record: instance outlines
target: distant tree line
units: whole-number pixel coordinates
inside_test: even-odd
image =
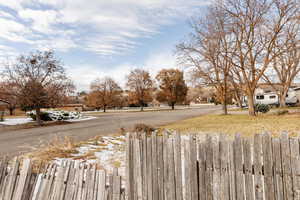
[[[36,113],[36,120],[39,125],[42,125],[41,114],[41,109],[48,108],[55,108],[64,104],[71,102],[71,97],[74,96],[76,88],[71,80],[67,75],[64,67],[62,63],[55,55],[53,51],[37,51],[26,55],[22,55],[15,60],[4,64],[4,68],[0,73],[0,98],[10,103],[8,106],[11,116],[16,108],[20,108],[25,111],[34,110]],[[100,77],[90,83],[90,91],[82,93],[85,97],[85,104],[96,109],[103,109],[104,113],[109,108],[118,108],[126,106],[139,106],[142,112],[144,107],[154,100],[170,105],[174,109],[175,104],[179,104],[186,103],[187,92],[188,88],[184,79],[183,72],[176,69],[164,69],[159,72],[156,77],[157,82],[151,77],[148,71],[141,69],[134,69],[126,76],[127,82],[123,90],[114,79],[110,77]]]
[[[157,74],[156,78],[157,82],[153,79],[151,77],[148,71],[141,69],[133,69],[127,77],[126,90],[122,90],[120,86],[110,77],[99,78],[92,82],[90,86],[90,91],[87,95],[86,100],[86,105],[99,109],[103,109],[104,113],[107,107],[114,108],[114,107],[135,106],[139,106],[143,112],[144,107],[155,100],[161,103],[167,103],[173,110],[176,104],[182,104],[186,103],[186,100],[188,89],[187,85],[184,79],[183,72],[177,69],[163,69]],[[159,85],[155,87],[156,83]]]

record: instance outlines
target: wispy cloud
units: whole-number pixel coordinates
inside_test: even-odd
[[[186,20],[196,12],[203,6],[209,4],[210,0],[88,0],[0,0],[0,62],[19,55],[23,50],[28,51],[50,49],[56,50],[58,54],[66,56],[71,63],[66,63],[67,72],[74,81],[79,90],[88,90],[90,82],[98,77],[111,76],[124,87],[126,82],[126,76],[132,69],[139,68],[143,68],[149,71],[154,79],[158,71],[164,68],[170,68],[177,67],[174,56],[172,56],[171,49],[159,49],[148,51],[143,42],[144,38],[158,37],[166,27],[175,25],[180,20]],[[102,58],[112,62],[104,67],[99,64]],[[124,60],[115,62],[118,55],[121,59],[126,56],[130,57],[129,61]],[[143,58],[136,58],[132,56],[139,56]],[[95,55],[101,55],[96,58]]]
[[[1,26],[0,31],[0,38],[11,41],[25,43],[33,45],[37,48],[47,45],[50,48],[54,48],[59,51],[65,51],[76,48],[102,55],[124,54],[132,51],[137,44],[136,39],[151,36],[157,34],[161,25],[173,24],[177,19],[191,14],[196,11],[199,6],[207,4],[208,0],[109,0],[99,0],[95,1],[75,0],[0,0],[0,22]],[[1,5],[5,10],[1,10]]]
[[[27,9],[23,9],[18,12],[19,17],[21,17],[21,18],[29,23],[32,30],[39,32],[37,33],[50,34],[55,34],[55,29],[51,26],[56,24],[58,19],[58,12],[53,10],[39,10]]]
[[[31,43],[31,40],[27,39],[27,36],[32,33],[22,24],[13,20],[9,19],[0,18],[0,25],[1,23],[0,30],[0,37],[5,40],[13,42],[20,42],[27,43]]]

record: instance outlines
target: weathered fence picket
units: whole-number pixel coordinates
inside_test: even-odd
[[[284,192],[283,190],[284,195],[284,199],[293,199],[293,189],[292,185],[291,168],[290,162],[291,158],[290,153],[289,139],[287,134],[285,133],[281,135],[281,147],[282,163],[283,181],[283,186]]]
[[[281,153],[280,140],[277,138],[273,138],[272,141],[273,146],[274,162],[274,167],[273,165],[274,171],[274,180],[275,194],[275,198],[278,199],[284,199],[283,186],[283,181],[282,177],[283,177],[282,171],[281,158]]]
[[[254,172],[255,198],[257,200],[262,200],[264,199],[263,186],[263,174],[262,170],[263,166],[262,155],[262,139],[261,135],[255,135],[254,138],[254,144],[253,149],[254,156],[253,158]]]
[[[206,191],[205,174],[205,168],[206,162],[205,164],[206,156],[206,151],[205,144],[199,142],[198,147],[198,186],[199,196],[200,200],[206,200]]]
[[[290,138],[286,132],[278,138],[273,138],[267,133],[250,138],[243,138],[239,135],[232,139],[223,135],[209,135],[205,136],[193,134],[186,136],[182,136],[177,133],[165,133],[161,136],[154,133],[150,136],[143,134],[128,134],[126,141],[126,177],[121,177],[116,168],[111,175],[102,170],[98,170],[96,165],[87,165],[81,164],[77,161],[65,161],[59,165],[55,164],[48,165],[43,172],[33,170],[31,160],[15,160],[9,165],[6,159],[0,160],[0,200],[128,200],[216,200],[220,199],[229,200],[255,200],[273,199],[278,200],[285,199],[289,200],[300,199],[300,138]],[[125,188],[122,188],[122,178],[125,182]]]
[[[3,166],[8,166],[1,160],[0,168],[5,171],[1,177],[0,181],[1,185],[0,190],[0,199],[3,200],[109,200],[110,197],[113,200],[120,200],[125,198],[123,190],[121,186],[121,177],[117,174],[111,175],[112,179],[112,183],[107,186],[105,171],[97,170],[95,165],[93,166],[88,165],[86,166],[74,166],[73,162],[64,163],[59,167],[53,164],[48,166],[44,173],[36,174],[32,172],[31,161],[26,159],[23,163],[21,170],[19,170],[20,163],[17,159],[10,168],[3,168]],[[107,192],[111,190],[111,193]]]
[[[154,200],[156,194],[160,196],[156,199],[200,200],[223,199],[234,200],[247,199],[245,200],[264,199],[300,199],[300,146],[298,138],[289,138],[287,134],[283,134],[280,138],[272,138],[270,133],[266,133],[261,135],[257,135],[253,138],[243,138],[238,134],[233,140],[223,135],[216,136],[208,135],[204,138],[203,136],[192,134],[181,137],[176,133],[174,134],[164,133],[163,136],[153,136],[146,139],[142,138],[142,143],[146,140],[147,144],[145,151],[152,152],[152,156],[148,156],[144,162],[151,163],[151,174],[145,174],[141,176],[143,178],[142,182],[152,184],[157,182],[159,190],[158,192],[151,187],[152,191],[148,191],[148,195],[142,198]],[[153,172],[158,173],[158,182],[153,176]],[[130,162],[126,166],[133,166],[138,163]],[[153,150],[153,143],[155,143],[155,150]],[[134,193],[138,191],[131,191]]]
[[[243,148],[244,164],[245,182],[245,192],[246,200],[254,200],[254,186],[252,168],[252,156],[251,145],[249,140],[243,140]]]

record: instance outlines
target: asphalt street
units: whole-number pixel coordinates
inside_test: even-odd
[[[87,140],[99,135],[107,135],[119,132],[121,128],[125,128],[125,130],[130,130],[135,124],[140,123],[147,124],[153,126],[159,126],[190,118],[215,112],[217,112],[222,108],[211,105],[206,105],[197,108],[176,110],[172,111],[137,112],[131,112],[111,113],[101,114],[95,119],[87,121],[76,122],[70,124],[53,126],[25,129],[10,131],[5,131],[0,129],[0,155],[4,155],[13,156],[27,152],[28,152],[42,144],[52,140],[56,135],[60,137],[68,136],[77,141]]]

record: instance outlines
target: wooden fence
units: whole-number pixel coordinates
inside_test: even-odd
[[[289,138],[287,134],[283,134],[278,138],[272,137],[268,134],[258,135],[251,139],[242,138],[238,135],[233,139],[223,136],[201,136],[193,134],[183,137],[176,133],[159,136],[155,134],[148,137],[144,134],[128,134],[126,144],[126,161],[125,192],[121,186],[121,179],[116,169],[112,175],[108,175],[94,165],[81,166],[76,162],[66,162],[59,166],[52,164],[47,167],[40,173],[35,173],[30,160],[24,160],[21,168],[18,160],[8,167],[7,161],[0,161],[0,200],[121,200],[217,200],[252,200],[256,199],[261,200],[285,199],[290,200],[300,199],[300,154],[298,138]]]
[[[289,200],[300,200],[300,173],[299,150],[299,138],[289,138],[287,134],[283,134],[278,138],[272,138],[269,134],[257,135],[251,139],[241,138],[238,134],[233,140],[223,136],[214,137],[208,136],[205,138],[190,134],[187,139],[183,140],[178,133],[168,136],[165,133],[163,137],[154,135],[147,137],[144,135],[127,137],[127,147],[126,196],[131,200],[212,200],[255,200],[253,199],[264,200],[282,199]]]
[[[53,164],[48,166],[43,173],[33,173],[30,160],[24,160],[22,169],[19,169],[20,165],[19,161],[15,161],[11,167],[8,167],[8,163],[5,161],[0,161],[0,200],[119,200],[124,199],[124,193],[121,189],[121,177],[117,175],[117,170],[115,170],[114,175],[107,176],[104,170],[96,170],[96,165],[88,165],[80,166],[73,162],[67,162],[60,166]]]

